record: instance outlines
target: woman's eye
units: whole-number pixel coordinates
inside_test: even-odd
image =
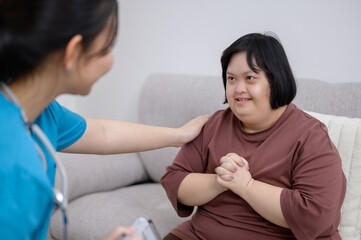
[[[235,79],[232,77],[228,77],[229,82],[230,81],[234,81]]]
[[[248,80],[253,80],[255,78],[251,76],[248,76],[247,75],[246,80],[250,81]]]

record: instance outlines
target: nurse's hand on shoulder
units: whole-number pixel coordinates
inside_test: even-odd
[[[136,228],[134,227],[118,227],[114,229],[110,234],[106,236],[103,240],[119,240],[123,239],[122,236],[130,236],[130,240],[142,240],[143,238],[139,236],[133,236],[136,231]]]
[[[247,161],[242,157],[234,153],[230,153],[220,159],[220,166],[215,169],[217,176],[217,182],[224,187],[228,188],[232,191],[237,194],[241,197],[245,196],[246,192],[247,192],[247,188],[253,179],[249,170],[249,165]]]
[[[191,141],[198,136],[201,130],[205,123],[209,120],[209,116],[207,115],[201,115],[203,116],[199,116],[191,120],[181,127],[179,129],[181,132],[181,136],[182,136],[181,141],[178,145],[177,143],[177,147],[180,147],[187,143]]]

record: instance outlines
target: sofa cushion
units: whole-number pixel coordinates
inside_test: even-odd
[[[159,150],[152,151],[148,151],[140,153],[139,154],[142,160],[147,173],[150,178],[153,182],[157,182],[159,183],[161,178],[165,172],[166,166],[171,165],[180,148],[172,148],[168,147],[170,148],[157,149]]]
[[[68,208],[68,232],[69,240],[76,240],[80,239],[95,240],[101,239],[118,226],[127,226],[132,225],[137,218],[142,216],[148,219],[152,219],[159,233],[163,237],[170,231],[182,222],[190,218],[178,218],[164,191],[160,184],[156,183],[149,183],[130,186],[107,192],[101,192],[87,195],[80,197],[72,202]],[[54,214],[51,220],[50,231],[53,238],[58,239],[62,239],[62,220],[61,213],[58,209]]]
[[[326,125],[331,139],[339,151],[342,161],[343,170],[347,179],[347,187],[345,199],[343,205],[340,225],[339,229],[342,239],[359,239],[361,232],[361,119],[357,118],[352,118],[342,117],[311,112],[307,112],[311,115],[318,119]]]
[[[361,82],[334,83],[330,83],[313,79],[297,79],[297,94],[294,102],[299,108],[314,112],[315,112],[340,116],[354,117],[361,118]]]
[[[91,193],[102,191],[107,191],[139,182],[147,180],[148,178],[143,165],[137,154],[98,155],[81,154],[57,153],[65,167],[68,179],[68,200],[70,201],[80,196]],[[60,185],[60,174],[57,173],[55,184],[58,189]]]

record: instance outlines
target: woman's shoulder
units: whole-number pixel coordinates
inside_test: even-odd
[[[290,115],[290,119],[296,127],[306,129],[314,128],[318,128],[323,129],[325,126],[321,121],[311,115],[306,111],[299,108],[294,104],[290,105],[290,106],[293,110],[291,114]]]
[[[227,119],[231,119],[233,114],[230,108],[229,107],[225,109],[218,110],[211,115],[209,121],[205,124],[210,124],[219,123]]]
[[[298,132],[299,134],[298,140],[302,142],[307,145],[313,145],[321,147],[322,143],[324,143],[324,147],[328,149],[335,150],[334,146],[329,135],[327,126],[323,122],[316,118],[306,111],[300,109],[295,106],[296,108],[292,117],[291,121],[293,121],[293,132]]]
[[[212,132],[217,128],[225,123],[227,119],[231,119],[232,115],[232,113],[230,109],[229,108],[218,110],[212,114],[207,122],[204,127],[204,132],[208,132],[210,131]]]
[[[201,134],[204,142],[207,143],[211,140],[215,133],[219,129],[224,128],[224,125],[230,122],[232,118],[232,114],[231,109],[227,108],[225,109],[218,110],[212,114],[207,122],[204,126]]]

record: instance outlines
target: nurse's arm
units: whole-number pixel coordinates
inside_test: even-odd
[[[199,134],[204,124],[208,121],[209,117],[207,116],[199,116],[179,128],[175,128],[159,127],[140,124],[115,120],[90,119],[86,119],[87,126],[85,132],[81,138],[76,142],[62,151],[72,153],[106,154],[126,153],[144,151],[167,147],[179,147],[192,140]]]

